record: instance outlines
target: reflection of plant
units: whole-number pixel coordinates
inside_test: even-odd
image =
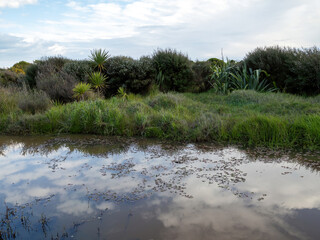
[[[87,83],[80,83],[76,85],[73,89],[74,94],[73,97],[79,100],[84,100],[84,97],[86,93],[90,91],[91,85]]]
[[[92,87],[96,89],[99,95],[101,94],[101,90],[106,87],[106,82],[105,84],[107,77],[103,76],[100,72],[95,72],[91,74],[89,80],[90,78],[90,82],[92,86]]]
[[[88,57],[93,61],[93,62],[95,66],[100,72],[100,73],[105,69],[104,65],[109,57],[109,52],[101,49],[98,49],[91,51],[91,56]]]

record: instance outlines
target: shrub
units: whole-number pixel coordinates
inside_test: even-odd
[[[117,56],[118,57],[113,57],[107,60],[106,65],[106,71],[104,72],[108,78],[108,94],[112,95],[116,94],[119,88],[122,87],[126,88],[128,92],[137,93],[143,93],[147,91],[152,81],[154,74],[152,67],[151,59],[147,57],[143,57],[138,60],[135,60],[129,57]]]
[[[26,69],[27,69],[30,64],[30,63],[23,61],[21,61],[13,65],[10,69],[12,71],[19,74],[25,74]]]
[[[134,64],[134,68],[136,71],[133,78],[131,79],[127,82],[128,88],[129,91],[133,93],[146,93],[148,88],[149,88],[151,83],[153,82],[155,74],[155,71],[152,64],[152,59],[149,57],[144,57],[146,56],[142,57],[138,60],[136,60]]]
[[[30,88],[32,88],[36,87],[36,77],[38,69],[38,65],[36,64],[32,64],[28,66],[25,72],[25,80],[27,84],[28,84]]]
[[[90,61],[82,60],[84,61],[74,60],[76,61],[72,61],[65,63],[62,69],[65,72],[72,76],[79,82],[88,82],[88,78],[89,74],[93,71],[93,66],[91,62]]]
[[[65,58],[61,56],[58,56],[54,57],[45,57],[38,61],[37,62],[38,65],[41,66],[43,65],[48,66],[52,66],[50,67],[56,70],[57,72],[62,70],[65,64],[71,61],[70,59]]]
[[[55,72],[49,65],[47,68],[43,68],[39,69],[39,71],[36,77],[37,88],[47,93],[51,99],[60,101],[64,102],[68,102],[72,100],[73,93],[72,90],[75,86],[76,82],[75,78],[68,74],[63,71],[57,72]]]
[[[293,66],[295,59],[296,51],[291,48],[282,48],[278,46],[273,47],[257,48],[253,51],[247,54],[244,60],[248,68],[265,70],[270,76],[270,83],[275,82],[277,86],[281,89],[285,89],[291,93],[291,86],[288,86],[288,82],[292,82],[294,78],[294,74],[289,66]]]
[[[51,103],[50,99],[46,93],[42,91],[37,91],[33,90],[35,91],[25,91],[21,93],[20,94],[18,104],[19,108],[24,111],[27,112],[34,114],[39,112],[43,112],[47,110],[51,105]]]
[[[314,95],[320,93],[320,49],[315,47],[307,49],[308,48],[298,49],[275,46],[275,47],[258,48],[247,54],[244,60],[248,67],[254,69],[261,69],[266,70],[269,75],[270,73],[269,81],[271,84],[275,82],[277,87],[286,92],[300,94],[310,94]]]
[[[7,87],[10,86],[16,86],[20,84],[20,81],[22,74],[17,73],[10,70],[2,70],[4,71],[0,71],[0,85]]]
[[[296,60],[292,70],[295,75],[294,87],[295,87],[294,91],[297,93],[304,93],[309,95],[313,95],[320,94],[320,49],[315,47],[312,48],[299,50],[299,56],[298,60]]]
[[[37,88],[47,93],[49,97],[53,100],[59,100],[57,101],[67,102],[72,101],[73,94],[72,90],[77,82],[77,81],[74,77],[63,70],[63,66],[68,62],[70,62],[70,60],[60,57],[53,57],[42,60],[37,63],[38,67],[37,73],[35,78],[36,82]]]
[[[165,91],[174,91],[183,92],[189,89],[192,84],[193,76],[192,68],[192,63],[187,56],[182,53],[175,50],[169,49],[164,50],[160,49],[153,53],[153,64],[156,71],[157,77],[157,83],[159,84],[160,90]]]
[[[209,83],[212,74],[211,65],[209,61],[196,61],[196,62],[192,64],[192,68],[194,75],[192,86],[192,92],[201,92],[209,90],[210,86],[210,83]]]

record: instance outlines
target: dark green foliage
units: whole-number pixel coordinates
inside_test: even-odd
[[[124,87],[128,92],[137,93],[143,93],[147,91],[149,86],[152,82],[154,74],[154,72],[150,58],[146,57],[143,57],[138,60],[135,60],[129,57],[117,56],[108,59],[105,65],[106,67],[105,75],[108,77],[107,81],[108,87],[108,91],[109,95],[113,95],[117,93],[117,92],[120,87]]]
[[[289,48],[284,48],[277,46],[273,47],[257,48],[253,51],[247,54],[244,60],[248,68],[265,70],[270,76],[269,81],[270,83],[275,82],[278,87],[282,90],[286,89],[285,90],[289,92],[293,92],[293,87],[287,84],[294,81],[294,74],[292,71],[292,67],[296,58],[296,53],[295,49]]]
[[[88,78],[89,74],[93,71],[93,65],[90,61],[82,60],[73,60],[64,64],[62,70],[72,76],[79,82],[88,82]]]
[[[161,91],[172,91],[183,92],[189,89],[192,84],[193,76],[192,67],[192,63],[187,56],[182,53],[172,49],[164,49],[166,50],[159,49],[153,53],[153,65],[156,70],[157,78],[157,82],[159,86]]]
[[[35,80],[37,73],[38,69],[38,65],[36,64],[32,64],[28,66],[25,72],[25,80],[27,84],[28,84],[30,88],[32,88],[36,87],[36,78]]]
[[[274,81],[277,87],[284,91],[291,93],[316,95],[320,93],[320,49],[315,47],[308,49],[298,49],[275,46],[275,47],[258,48],[247,54],[244,60],[248,67],[254,69],[263,69],[270,75],[269,79],[269,83],[273,84]]]
[[[314,95],[320,93],[320,49],[315,47],[312,48],[299,50],[299,56],[298,60],[296,60],[292,70],[295,75],[295,80],[293,85],[296,93],[301,93],[309,95]]]
[[[31,113],[33,114],[46,111],[51,105],[51,103],[50,99],[46,93],[42,91],[25,91],[20,94],[18,104],[19,108],[25,112]]]
[[[192,68],[194,75],[194,77],[192,85],[192,92],[201,92],[209,90],[210,86],[210,84],[209,82],[211,78],[212,73],[211,64],[209,61],[197,61],[192,64]]]

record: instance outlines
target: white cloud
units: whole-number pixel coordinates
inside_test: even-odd
[[[285,0],[281,1],[271,0],[180,0],[173,1],[143,0],[135,1],[100,1],[96,4],[77,1],[68,1],[62,11],[57,13],[55,19],[39,19],[36,25],[26,26],[22,29],[12,28],[6,28],[9,35],[25,39],[36,47],[43,49],[32,52],[51,54],[64,54],[68,57],[83,58],[87,56],[91,48],[106,48],[114,55],[128,55],[135,57],[152,53],[153,49],[170,47],[175,48],[189,54],[191,58],[206,59],[212,57],[220,57],[221,48],[223,48],[225,56],[234,59],[242,59],[246,53],[259,46],[282,45],[280,46],[309,47],[319,44],[320,26],[320,16],[317,11],[320,7],[320,1],[316,0],[303,1],[299,0]],[[18,1],[5,1],[6,5],[10,4]],[[19,1],[19,4],[30,2],[36,1]]]
[[[49,47],[48,48],[49,54],[52,55],[62,55],[66,52],[66,48],[64,46],[57,44],[55,44]]]
[[[0,7],[4,7],[17,8],[23,5],[29,4],[33,4],[37,3],[37,0],[0,0]]]

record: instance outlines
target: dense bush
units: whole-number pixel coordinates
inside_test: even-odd
[[[88,78],[89,74],[93,71],[93,66],[91,62],[86,60],[73,60],[75,61],[70,61],[64,64],[62,70],[75,78],[77,81],[82,82],[88,82]]]
[[[22,76],[22,74],[17,73],[10,70],[3,70],[1,71],[0,72],[0,85],[5,86],[16,86],[20,84],[20,80]]]
[[[135,60],[129,57],[120,56],[116,56],[108,59],[105,65],[106,70],[104,72],[107,77],[108,88],[107,91],[110,96],[116,94],[119,88],[122,87],[126,88],[128,92],[137,93],[144,93],[148,88],[152,82],[154,75],[154,71],[152,67],[151,59],[147,57],[143,57],[138,60]]]
[[[45,57],[38,61],[36,63],[40,66],[44,65],[48,65],[54,68],[57,72],[63,69],[64,65],[69,62],[71,61],[71,60],[61,56],[56,56],[54,57]]]
[[[211,63],[208,61],[197,61],[192,64],[192,70],[194,74],[194,78],[192,84],[192,92],[201,92],[209,90],[210,86],[210,83],[209,83],[212,73],[211,67]]]
[[[35,63],[27,66],[25,72],[25,82],[30,86],[28,87],[33,88],[37,87],[37,83],[36,78],[38,74],[39,73],[44,74],[42,73],[46,71],[45,67],[50,67],[50,71],[53,73],[57,73],[61,71],[66,63],[72,61],[63,57],[46,57],[39,60],[35,61]]]
[[[51,103],[50,99],[46,93],[42,91],[24,91],[20,93],[20,94],[18,102],[18,105],[20,109],[26,112],[34,114],[38,112],[43,112],[48,109],[51,105]]]
[[[38,69],[37,74],[35,79],[36,81],[37,88],[47,93],[50,98],[54,100],[58,100],[64,102],[73,101],[73,92],[72,90],[77,82],[75,77],[62,70],[65,63],[69,61],[63,58],[57,57],[49,58],[45,61],[40,62],[38,65]]]
[[[156,70],[157,78],[157,82],[160,86],[160,90],[165,91],[174,91],[183,92],[189,89],[192,84],[193,76],[192,67],[192,63],[187,56],[182,53],[175,50],[169,49],[164,50],[160,49],[153,53],[153,65]]]
[[[255,50],[247,54],[244,60],[248,67],[254,69],[261,69],[266,70],[269,75],[270,73],[269,81],[272,85],[274,81],[279,89],[287,92],[299,94],[316,94],[320,93],[320,49],[316,48],[316,47],[308,49],[298,49],[275,46],[275,47],[256,48]]]

